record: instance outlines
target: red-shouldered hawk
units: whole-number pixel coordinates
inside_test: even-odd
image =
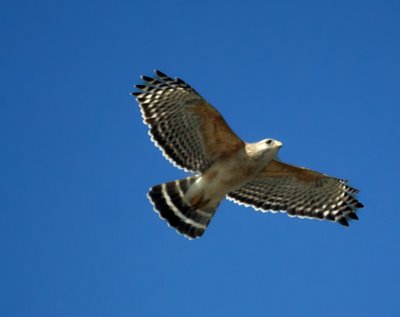
[[[252,207],[259,211],[286,212],[291,216],[331,220],[348,227],[348,219],[357,219],[356,210],[364,206],[355,198],[358,191],[348,185],[347,181],[335,178],[307,169],[290,165],[279,161],[276,156],[283,143],[272,139],[265,139],[255,143],[245,143],[233,132],[218,111],[213,107],[185,82],[179,78],[173,79],[156,70],[153,78],[142,76],[144,84],[134,86],[141,91],[132,93],[139,103],[144,121],[150,128],[149,133],[153,142],[160,148],[166,158],[177,167],[196,173],[186,178],[154,186],[150,189],[148,196],[156,212],[180,233],[189,238],[199,238],[205,231],[216,211],[219,204],[224,197],[239,204]]]

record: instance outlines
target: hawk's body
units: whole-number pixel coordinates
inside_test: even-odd
[[[173,79],[156,70],[156,78],[143,77],[146,85],[136,85],[141,92],[134,93],[141,107],[144,122],[149,126],[151,138],[173,164],[186,170],[199,173],[185,179],[154,186],[150,189],[149,197],[157,212],[181,233],[190,238],[200,237],[204,232],[221,200],[225,197],[238,203],[254,207],[259,210],[284,211],[293,216],[326,219],[348,225],[347,218],[357,219],[355,211],[363,205],[354,197],[358,191],[348,186],[346,181],[330,177],[320,173],[286,164],[275,159],[281,144],[278,140],[267,139],[251,144],[243,142],[229,127],[220,114],[186,83],[179,79]]]
[[[198,178],[187,192],[185,197],[189,203],[194,204],[198,201],[203,204],[210,202],[206,205],[217,206],[222,199],[229,193],[234,191],[242,187],[248,182],[256,177],[265,166],[267,166],[274,157],[277,150],[281,144],[276,142],[276,150],[264,152],[263,155],[258,155],[257,148],[265,148],[263,140],[262,143],[250,144],[239,149],[230,156],[219,159],[213,164]]]

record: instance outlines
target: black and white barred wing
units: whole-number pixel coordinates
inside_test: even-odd
[[[219,157],[230,153],[245,145],[230,128],[218,111],[214,108],[192,88],[179,78],[173,79],[156,70],[153,78],[142,76],[144,84],[135,86],[141,91],[133,93],[141,108],[143,119],[150,129],[149,133],[157,146],[162,150],[164,155],[176,166],[186,170],[196,172],[205,170]]]
[[[320,173],[303,168],[297,167],[274,160],[273,160],[259,176],[238,190],[228,194],[228,199],[240,204],[251,206],[257,210],[274,212],[279,211],[286,212],[291,216],[310,218],[324,219],[337,222],[348,227],[348,219],[357,219],[356,210],[364,206],[355,198],[358,191],[348,185],[346,181],[330,177]]]

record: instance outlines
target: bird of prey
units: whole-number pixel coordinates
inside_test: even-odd
[[[156,212],[180,233],[191,239],[202,236],[215,213],[220,202],[225,198],[241,205],[250,206],[260,211],[285,212],[290,216],[306,218],[326,219],[348,227],[348,219],[357,219],[356,210],[364,206],[355,198],[358,190],[349,186],[347,181],[304,168],[287,164],[277,159],[277,153],[283,144],[277,140],[267,138],[255,143],[246,143],[235,134],[218,111],[184,81],[178,78],[174,79],[157,70],[154,77],[142,76],[143,83],[135,86],[139,91],[132,93],[139,104],[144,122],[148,126],[151,139],[173,165],[194,174],[186,178],[165,183],[151,187],[147,195]]]

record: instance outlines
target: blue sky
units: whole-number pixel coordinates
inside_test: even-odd
[[[0,135],[1,152],[0,215],[0,316],[400,316],[400,233],[399,175],[400,33],[400,2],[392,1],[172,1],[3,1],[1,10]],[[347,228],[332,223],[289,218],[284,215],[264,214],[226,202],[222,203],[206,234],[200,240],[190,241],[177,234],[158,218],[145,196],[148,188],[155,184],[184,177],[184,173],[170,165],[150,141],[137,105],[129,93],[141,74],[151,74],[154,68],[186,80],[221,112],[234,130],[247,142],[272,137],[284,142],[279,156],[284,161],[348,179],[361,190],[359,198],[367,207],[359,212],[360,220]]]

